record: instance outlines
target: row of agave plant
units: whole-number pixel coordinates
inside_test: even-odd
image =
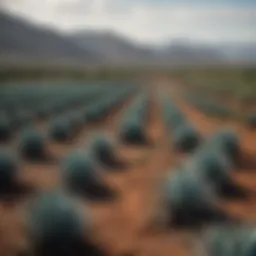
[[[220,117],[227,118],[233,115],[234,114],[232,110],[233,109],[231,109],[224,105],[219,102],[217,103],[214,101],[208,98],[203,97],[202,95],[198,95],[190,92],[190,93],[187,94],[186,97],[190,103],[194,105],[197,109],[201,111],[207,115],[211,116],[215,116]]]
[[[29,126],[24,128],[21,132],[19,136],[18,146],[19,151],[24,158],[28,160],[45,160],[49,158],[47,150],[46,151],[49,140],[60,142],[68,141],[78,134],[82,127],[87,124],[93,121],[98,120],[102,118],[113,108],[119,103],[125,99],[129,94],[122,92],[122,95],[120,92],[111,95],[111,97],[104,101],[100,102],[100,104],[95,103],[94,108],[96,105],[97,112],[92,112],[90,108],[83,109],[79,111],[75,111],[61,116],[56,118],[50,122],[48,129],[48,133],[44,134],[33,126]],[[113,96],[120,96],[120,98],[115,99]],[[89,121],[88,116],[92,116]]]
[[[164,121],[167,127],[168,131],[172,133],[172,136],[170,136],[172,139],[171,143],[172,143],[174,149],[178,151],[188,153],[193,151],[200,143],[202,139],[200,134],[190,121],[188,120],[186,116],[166,94],[160,94],[160,97],[163,111]]]
[[[232,170],[239,164],[238,160],[241,156],[239,140],[234,132],[224,130],[218,132],[204,142],[174,174],[168,175],[164,189],[165,200],[167,207],[172,213],[172,219],[179,223],[195,225],[208,220],[228,220],[228,217],[218,209],[216,202],[218,197],[225,196],[241,196],[245,194],[245,191],[236,184],[232,178]]]
[[[146,115],[148,108],[147,102],[148,102],[146,94],[141,94],[133,102],[131,106],[124,115],[118,128],[119,130],[119,142],[114,142],[109,134],[98,134],[90,136],[90,140],[86,149],[77,150],[69,155],[63,163],[62,167],[63,173],[63,183],[68,191],[77,195],[84,195],[89,198],[96,198],[100,199],[114,195],[112,192],[104,182],[103,174],[100,170],[107,170],[111,171],[118,170],[120,171],[127,168],[128,163],[124,160],[123,160],[118,156],[117,143],[121,143],[137,145],[145,142],[146,138],[145,129]]]
[[[115,143],[108,134],[97,134],[92,137],[86,149],[76,150],[66,157],[60,165],[61,179],[61,188],[58,190],[41,194],[29,205],[28,214],[28,229],[30,236],[33,241],[31,250],[35,255],[50,256],[57,256],[86,255],[90,256],[101,255],[107,255],[91,242],[91,227],[93,227],[91,216],[86,212],[81,210],[79,200],[75,200],[84,197],[88,200],[100,200],[108,198],[113,195],[113,191],[109,188],[104,180],[104,171],[117,169],[122,170],[127,164],[117,157],[118,151]],[[141,137],[137,134],[145,136],[145,129],[146,115],[148,107],[146,94],[135,99],[131,107],[125,114],[120,125],[120,138],[124,143],[141,144]],[[18,173],[17,162],[13,159],[5,152],[0,153],[0,169],[1,171],[0,186],[2,193],[10,190],[17,182]],[[92,121],[96,120],[123,99],[122,97],[118,98],[114,94],[111,103],[107,100],[101,102],[103,114],[97,107],[96,109],[90,106]],[[132,91],[124,89],[119,95],[129,95]]]
[[[209,116],[214,116],[218,117],[227,118],[237,115],[237,111],[233,110],[229,107],[219,102],[216,102],[208,98],[205,98],[205,96],[194,94],[190,92],[186,95],[187,100],[195,107],[201,112]],[[256,128],[256,114],[254,113],[249,114],[241,113],[246,116],[245,122],[249,128],[254,129]]]
[[[85,104],[78,110],[70,112],[68,114],[60,116],[51,121],[49,127],[49,135],[53,140],[60,141],[67,141],[73,137],[77,129],[81,128],[82,125],[86,124],[90,124],[97,121],[101,120],[110,112],[126,99],[134,93],[135,89],[132,87],[125,87],[118,90],[111,90],[105,94],[101,95],[93,102]]]
[[[121,119],[120,130],[120,136],[122,141],[128,144],[140,145],[147,144],[148,140],[147,136],[146,125],[149,113],[149,99],[147,94],[145,93],[141,93],[143,94],[138,95],[133,104],[124,114],[122,121]]]
[[[29,88],[18,89],[11,93],[13,91],[9,87],[7,91],[0,96],[4,99],[1,103],[0,110],[1,113],[0,118],[0,141],[8,141],[16,130],[35,122],[39,119],[43,119],[55,116],[60,116],[68,112],[72,109],[85,107],[101,97],[108,95],[109,101],[111,101],[110,96],[115,90],[119,91],[117,85],[108,85],[95,85],[87,86],[77,85],[67,87],[59,85],[52,88],[47,87],[40,90],[40,88],[36,94],[33,89]],[[79,119],[79,114],[74,113],[70,115],[73,116],[74,121]],[[56,121],[58,127],[58,123],[63,121]],[[55,87],[59,87],[57,91]],[[31,89],[31,91],[27,90]]]
[[[111,93],[111,91],[103,96],[98,97],[95,101],[90,104],[84,105],[78,109],[72,111],[53,119],[50,123],[48,129],[48,134],[42,134],[42,132],[32,126],[26,127],[21,133],[19,139],[19,150],[24,158],[28,160],[45,160],[49,157],[46,148],[47,143],[49,139],[54,141],[61,142],[65,142],[71,139],[80,131],[82,127],[96,121],[101,120],[113,109],[122,102],[134,93],[134,88],[127,87]]]
[[[8,90],[4,90],[5,93],[2,92],[1,97],[4,99],[1,103],[1,117],[6,119],[3,120],[8,123],[13,128],[18,128],[23,125],[36,119],[46,118],[51,115],[58,114],[65,111],[70,108],[74,105],[82,101],[83,98],[90,94],[93,88],[73,86],[69,88],[58,86],[58,93],[55,87],[51,88],[46,87],[42,89],[39,88],[37,92],[34,92],[34,88],[19,88],[8,88]],[[63,91],[60,93],[59,91]]]
[[[184,227],[201,227],[211,223],[216,225],[213,227],[207,228],[202,237],[203,245],[197,250],[198,255],[215,256],[249,256],[256,255],[256,228],[247,226],[237,220],[233,219],[220,208],[219,203],[222,197],[245,197],[249,191],[239,186],[232,177],[232,171],[240,165],[242,157],[241,147],[239,138],[235,132],[231,130],[220,130],[204,141],[180,167],[174,172],[167,174],[163,183],[160,195],[162,208],[161,206],[159,210],[158,220],[163,221],[167,225],[176,225]],[[164,101],[165,119],[170,125],[173,130],[174,145],[180,149],[180,142],[177,144],[175,129],[184,123],[182,113],[166,98],[162,98]],[[190,140],[185,139],[187,135],[184,132],[183,139],[177,141]],[[187,146],[182,149],[192,149]],[[180,132],[184,131],[181,128]]]

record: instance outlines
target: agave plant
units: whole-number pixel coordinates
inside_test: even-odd
[[[17,110],[15,111],[9,116],[11,125],[13,128],[17,128],[25,124],[26,122],[24,118],[24,115],[22,111],[19,111]]]
[[[204,235],[203,242],[204,240],[204,248],[206,256],[250,256],[255,255],[256,251],[256,238],[255,240],[256,231],[255,229],[247,226],[227,225],[222,226],[218,226],[214,228],[209,228]]]
[[[12,131],[12,128],[9,121],[5,118],[1,118],[0,121],[0,141],[6,141],[10,139]]]
[[[135,120],[128,120],[123,126],[120,136],[123,142],[134,144],[142,143],[146,141],[146,137],[144,129],[144,127],[139,123]]]
[[[98,104],[99,103],[91,105],[87,108],[85,116],[85,118],[87,122],[93,122],[99,120],[102,116],[102,110]]]
[[[18,173],[18,167],[17,160],[13,157],[10,154],[10,153],[2,149],[1,151],[0,149],[0,191],[3,192],[7,190],[12,188],[14,186],[16,182],[16,178]]]
[[[148,101],[146,95],[143,94],[135,100],[132,106],[125,114],[124,119],[121,125],[120,137],[124,142],[134,144],[143,144],[146,142],[147,138],[145,130],[145,124],[147,116],[148,110]]]
[[[190,152],[194,150],[199,144],[201,140],[201,136],[200,135],[194,127],[188,124],[185,124],[181,126],[174,130],[173,135],[173,140],[174,148],[179,151],[186,152]]]
[[[252,129],[255,129],[256,127],[256,114],[249,116],[247,120],[248,127]]]
[[[216,150],[218,150],[227,156],[233,164],[237,164],[239,162],[241,155],[241,151],[240,142],[238,137],[236,133],[231,130],[224,130],[215,134],[213,138],[212,139],[211,146],[216,148]]]
[[[92,137],[91,142],[89,147],[96,157],[96,158],[100,159],[104,158],[104,157],[109,155],[113,150],[113,146],[111,142],[107,137],[102,134],[97,134],[93,136]]]
[[[219,102],[217,103],[208,98],[202,97],[202,95],[198,95],[192,94],[191,93],[190,91],[189,94],[187,96],[188,101],[200,111],[205,114],[211,116],[215,116],[225,118],[229,117],[233,115],[232,110],[230,109],[226,106],[220,104]]]
[[[27,128],[29,129],[24,130],[21,135],[19,144],[21,153],[24,157],[29,159],[32,160],[36,160],[44,158],[46,155],[46,148],[45,150],[46,145],[45,140],[42,134],[35,129],[31,128]]]
[[[52,256],[73,255],[73,253],[77,252],[77,247],[84,243],[84,233],[89,231],[90,227],[90,219],[88,215],[84,218],[80,210],[74,201],[60,192],[50,192],[39,196],[30,206],[29,211],[29,233],[33,241],[33,245],[36,255]]]
[[[231,174],[231,170],[232,166],[228,159],[224,156],[217,152],[205,151],[201,152],[201,150],[199,153],[194,156],[193,156],[191,161],[188,165],[188,169],[191,169],[201,177],[211,184],[219,191],[219,189],[223,189],[233,183]]]
[[[248,239],[244,249],[244,256],[252,256],[256,254],[256,229],[254,229],[251,233],[249,238]]]
[[[38,108],[36,112],[36,114],[38,118],[42,118],[42,119],[46,118],[51,114],[51,110],[49,106],[42,106]]]
[[[164,120],[169,129],[179,129],[177,128],[187,123],[187,120],[185,116],[177,107],[171,100],[169,97],[164,94],[160,95],[158,96],[160,96],[162,103],[163,112],[164,116]]]
[[[70,116],[70,118],[73,128],[74,126],[74,130],[79,130],[82,126],[84,122],[82,114],[79,112],[74,112],[76,113],[72,113]]]
[[[49,132],[50,136],[53,140],[60,141],[66,141],[70,139],[72,137],[73,133],[72,125],[70,119],[63,117],[60,118],[55,120],[50,124]]]
[[[216,198],[211,187],[202,179],[193,173],[183,169],[176,172],[173,176],[168,178],[165,182],[163,189],[163,195],[165,207],[172,217],[173,221],[180,224],[198,224],[198,222],[205,221],[214,218],[220,218],[216,215],[219,213],[217,207],[216,202]]]
[[[107,136],[107,134],[97,134],[92,137],[91,142],[88,148],[89,151],[92,158],[93,159],[97,162],[103,165],[104,167],[123,169],[126,165],[123,161],[119,160],[116,153],[117,152],[115,148],[114,142],[111,141]]]
[[[67,189],[76,194],[81,195],[92,196],[102,192],[105,187],[105,185],[100,174],[96,169],[96,165],[92,159],[91,159],[89,154],[85,152],[74,152],[65,159],[62,166],[62,174],[64,185]]]

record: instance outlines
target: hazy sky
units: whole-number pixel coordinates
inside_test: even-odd
[[[187,38],[199,40],[205,40],[213,42],[232,41],[256,41],[256,0],[160,0],[0,0],[0,4],[1,8],[39,23],[52,26],[56,28],[64,30],[80,29],[108,29],[116,31],[140,42],[156,43],[175,38]]]

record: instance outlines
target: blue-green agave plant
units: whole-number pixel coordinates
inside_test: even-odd
[[[57,141],[66,141],[70,139],[72,137],[73,133],[73,129],[72,124],[69,118],[62,117],[60,118],[55,120],[54,119],[50,125],[49,132],[50,137],[54,140]]]
[[[15,185],[18,172],[18,163],[16,159],[8,152],[2,149],[0,151],[0,191],[8,189],[14,186]]]
[[[84,240],[85,234],[89,232],[91,221],[88,214],[82,214],[81,210],[73,200],[61,192],[49,192],[41,195],[29,206],[29,233],[33,241],[33,245],[37,255],[73,255],[69,253],[75,252],[75,247]]]
[[[197,130],[192,126],[188,124],[184,124],[184,125],[178,127],[178,128],[174,130],[173,135],[173,144],[175,149],[179,151],[186,152],[190,152],[194,150],[199,145],[201,141],[201,137]]]
[[[32,160],[41,159],[45,157],[46,151],[46,144],[44,136],[38,131],[36,129],[32,128],[28,128],[22,132],[20,136],[19,146],[20,148],[21,153],[24,157]]]
[[[65,159],[62,165],[62,174],[64,183],[67,188],[68,189],[78,194],[83,194],[87,192],[97,188],[101,183],[101,178],[100,174],[96,169],[95,163],[88,153],[84,152],[74,152]]]

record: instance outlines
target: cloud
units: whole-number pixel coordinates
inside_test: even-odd
[[[150,1],[142,0],[58,0],[5,0],[4,8],[19,15],[24,16],[33,21],[67,31],[75,29],[110,29],[142,42],[160,42],[164,40],[180,37],[211,41],[256,41],[256,33],[255,29],[256,19],[256,6],[219,5],[186,5],[184,0],[182,5],[176,1],[169,1],[163,0],[159,2],[152,0]]]

